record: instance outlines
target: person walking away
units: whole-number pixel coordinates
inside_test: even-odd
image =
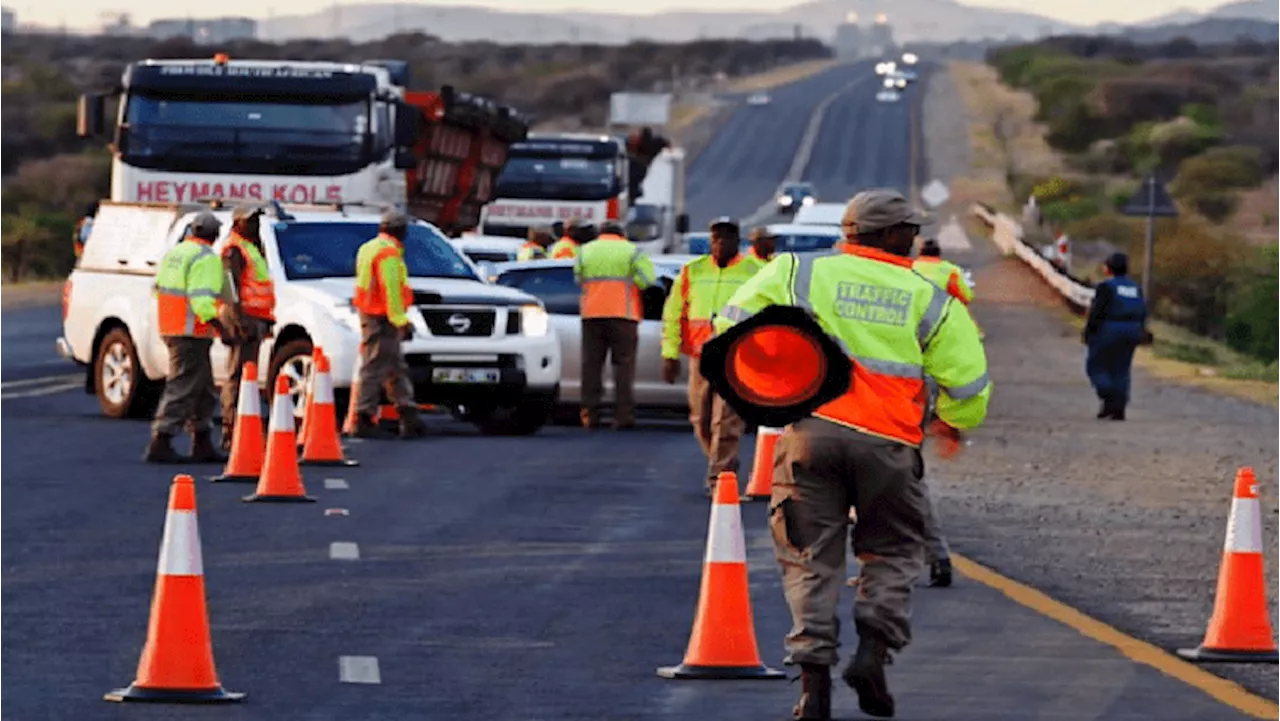
[[[626,238],[620,225],[612,221],[604,225],[600,237],[583,245],[574,267],[575,280],[582,288],[581,302],[582,334],[581,406],[580,417],[584,428],[593,429],[599,426],[599,413],[603,392],[603,369],[607,356],[612,363],[615,394],[614,429],[622,430],[635,427],[634,386],[639,323],[643,316],[641,292],[657,283],[652,260]]]
[[[221,254],[226,273],[223,297],[220,303],[219,318],[224,327],[230,330],[231,340],[223,339],[229,350],[227,361],[227,380],[222,387],[222,451],[229,452],[237,416],[239,392],[245,364],[258,361],[261,344],[271,334],[274,323],[275,296],[273,283],[260,239],[260,217],[264,210],[261,206],[242,204],[233,211],[231,232]]]
[[[763,263],[769,262],[773,257],[776,251],[777,237],[769,232],[767,228],[754,228],[750,236],[751,246],[751,255]]]
[[[726,217],[711,223],[710,255],[702,256],[683,266],[664,305],[662,345],[662,380],[673,385],[680,372],[680,354],[690,357],[688,389],[691,422],[695,437],[708,461],[707,475],[704,480],[705,491],[711,498],[720,471],[738,471],[740,439],[744,429],[744,422],[724,400],[714,393],[699,367],[701,347],[712,335],[712,321],[735,291],[764,266],[755,256],[740,253],[740,226]]]
[[[578,218],[571,218],[566,225],[565,235],[549,248],[549,254],[552,259],[576,259],[580,252],[581,247],[596,237],[596,229],[593,225]]]
[[[221,259],[212,248],[222,224],[210,211],[202,211],[193,218],[187,236],[164,255],[155,279],[157,302],[157,329],[168,349],[169,368],[164,389],[153,421],[151,439],[143,460],[153,463],[210,463],[227,461],[212,442],[212,419],[217,399],[210,354],[215,333],[227,340],[234,340],[218,319],[216,301],[222,289],[224,271]],[[190,458],[180,455],[172,447],[172,439],[185,425],[193,435]]]
[[[943,289],[966,306],[972,302],[974,294],[965,277],[963,269],[947,260],[941,258],[940,247],[935,239],[927,239],[922,243],[920,252],[913,265],[914,270]]]
[[[541,227],[530,229],[526,241],[519,249],[517,255],[517,261],[524,262],[547,258],[547,249],[551,246],[553,239],[548,229]]]
[[[892,717],[895,705],[884,675],[890,651],[903,649],[911,640],[910,605],[913,584],[922,569],[925,508],[920,447],[926,433],[926,375],[938,381],[937,421],[927,432],[953,439],[984,421],[991,391],[984,349],[967,309],[911,269],[910,250],[924,220],[896,190],[877,189],[859,193],[848,203],[841,225],[849,242],[836,253],[804,256],[781,254],[741,287],[713,323],[718,333],[773,304],[803,308],[850,354],[854,377],[847,392],[786,429],[778,443],[769,524],[794,625],[786,638],[787,664],[800,664],[803,691],[793,713],[798,719],[830,719],[830,667],[837,662],[838,624],[836,612],[845,564],[844,540],[851,505],[856,511],[853,548],[863,566],[853,611],[860,644],[842,676],[858,694],[860,709],[873,716]]]
[[[400,417],[399,437],[407,439],[425,436],[427,430],[415,401],[401,342],[412,339],[412,329],[406,310],[413,302],[413,290],[409,285],[403,245],[408,232],[408,217],[397,211],[388,211],[381,218],[378,235],[358,248],[356,262],[356,286],[353,304],[358,312],[361,330],[359,388],[358,397],[352,400],[357,404],[357,421],[354,435],[363,438],[385,438],[376,421],[383,389],[397,409]]]
[[[1101,402],[1097,418],[1123,421],[1130,394],[1132,359],[1137,346],[1150,339],[1146,328],[1147,308],[1140,286],[1128,277],[1128,257],[1123,253],[1115,253],[1104,262],[1104,272],[1108,278],[1096,286],[1094,299],[1090,307],[1082,337],[1087,347],[1086,372]]]

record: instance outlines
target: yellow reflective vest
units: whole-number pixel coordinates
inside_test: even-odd
[[[971,302],[974,296],[973,291],[965,279],[963,270],[955,264],[941,258],[932,256],[920,256],[913,262],[913,269],[929,280],[945,290],[952,296],[965,305]]]
[[[163,258],[155,280],[155,290],[157,299],[158,331],[161,336],[177,336],[211,338],[216,334],[209,322],[216,317],[218,296],[222,293],[224,271],[221,257],[213,251],[211,242],[188,236],[167,252]]]
[[[642,320],[643,314],[640,291],[657,283],[651,259],[626,238],[615,235],[604,235],[582,246],[575,263],[574,278],[582,286],[581,317],[585,319],[598,318],[619,318],[635,321]]]
[[[965,306],[913,271],[911,260],[866,246],[843,246],[843,253],[814,256],[780,255],[739,289],[713,324],[719,333],[771,305],[795,306],[807,310],[850,357],[853,367],[850,389],[843,396],[818,408],[812,415],[872,435],[914,446],[922,444],[929,402],[926,376],[940,387],[935,411],[941,420],[958,429],[978,427],[985,418],[991,391],[985,352],[973,320]]]
[[[665,303],[663,313],[662,358],[667,359],[678,359],[681,353],[695,358],[700,355],[701,346],[713,335],[712,321],[736,291],[765,265],[756,255],[740,254],[721,269],[710,255],[702,256],[683,266]]]
[[[562,237],[549,248],[548,252],[550,259],[576,259],[579,255],[581,246],[578,243],[567,237]]]
[[[367,315],[384,317],[396,327],[404,327],[409,323],[406,310],[413,302],[413,291],[408,282],[408,273],[402,243],[390,236],[381,234],[363,244],[358,250],[356,261],[356,287],[352,305],[359,311]]]

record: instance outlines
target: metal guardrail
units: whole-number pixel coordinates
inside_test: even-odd
[[[1078,312],[1085,312],[1092,303],[1095,292],[1093,288],[1081,284],[1055,267],[1026,242],[1021,224],[1012,218],[980,203],[976,203],[970,207],[970,213],[992,229],[992,239],[1005,257],[1017,256],[1056,290],[1071,307]]]

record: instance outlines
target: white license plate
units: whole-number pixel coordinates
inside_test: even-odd
[[[432,383],[481,384],[497,384],[500,380],[500,372],[496,369],[470,368],[434,368],[432,372]]]

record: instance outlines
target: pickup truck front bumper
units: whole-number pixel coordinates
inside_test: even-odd
[[[65,337],[59,337],[55,342],[55,348],[57,353],[61,358],[75,361],[74,353],[69,343]]]
[[[495,357],[472,360],[450,354],[408,353],[406,357],[416,401],[435,405],[476,407],[480,406],[511,407],[528,402],[555,402],[559,389],[558,383],[546,384],[531,384],[521,356],[516,354],[499,354]]]

